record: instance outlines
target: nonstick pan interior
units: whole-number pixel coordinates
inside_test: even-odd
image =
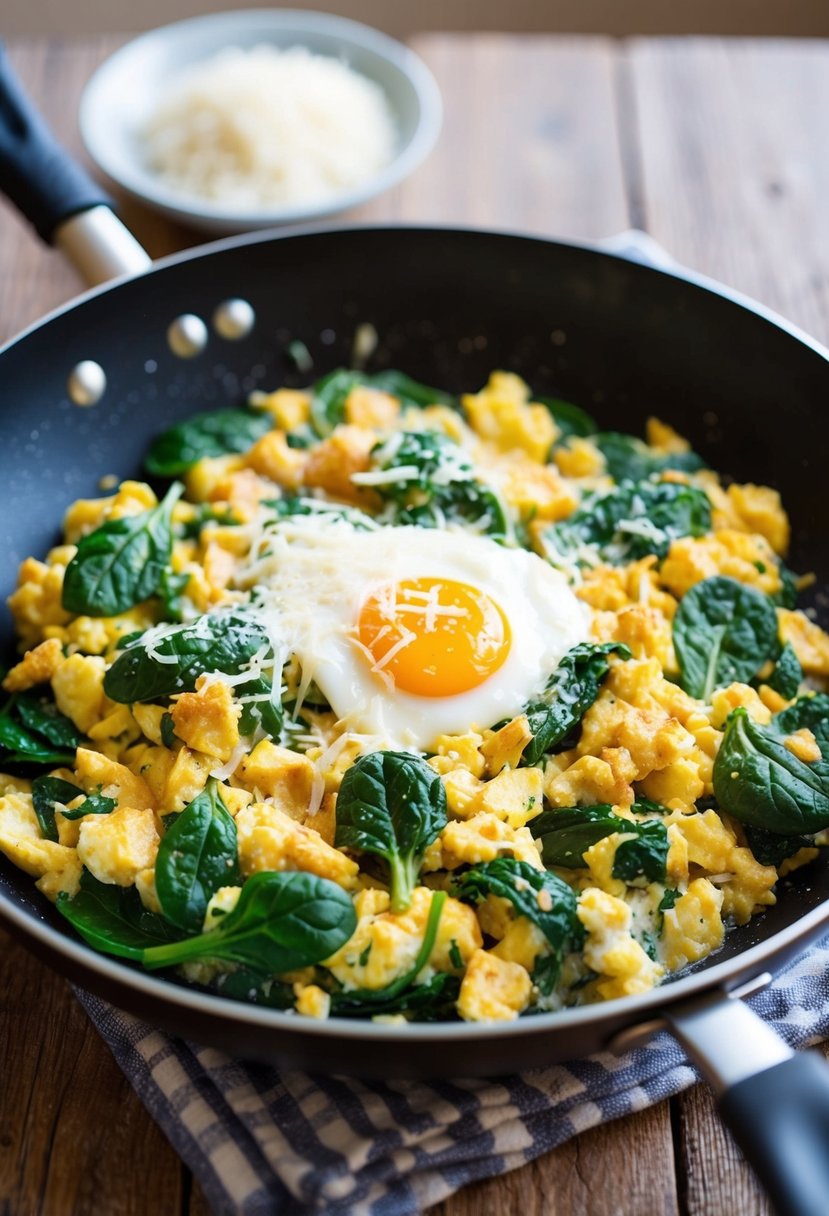
[[[6,506],[0,518],[0,585],[11,591],[21,557],[42,554],[56,541],[61,514],[73,499],[98,494],[101,475],[137,476],[148,440],[160,429],[197,410],[241,402],[251,389],[300,384],[350,360],[355,329],[369,321],[380,338],[369,368],[396,366],[421,380],[454,390],[478,388],[495,367],[517,371],[539,392],[564,396],[592,412],[603,428],[641,433],[647,415],[655,414],[677,427],[712,466],[733,476],[777,486],[792,517],[794,545],[789,561],[794,570],[815,570],[818,586],[829,584],[826,544],[825,467],[828,433],[829,363],[821,351],[765,317],[693,283],[589,249],[518,237],[464,231],[394,229],[330,231],[223,243],[213,251],[174,259],[147,275],[93,295],[28,334],[0,355],[2,380],[0,470]],[[829,870],[817,863],[781,893],[778,905],[731,935],[720,953],[701,966],[714,966],[786,927],[829,897]],[[205,352],[187,361],[171,353],[165,336],[170,322],[185,312],[210,320],[216,306],[233,296],[248,300],[257,320],[249,337],[232,343],[211,331]],[[72,367],[86,358],[102,364],[108,388],[99,405],[83,409],[70,403],[65,384]],[[26,877],[5,863],[0,869],[0,888],[17,903],[54,922],[54,912]],[[313,373],[298,374],[287,348],[299,338],[314,357]],[[7,651],[13,641],[10,617],[5,613],[1,641]]]

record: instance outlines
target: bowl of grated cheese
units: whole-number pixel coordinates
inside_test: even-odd
[[[247,231],[316,219],[359,206],[402,180],[428,155],[440,131],[442,108],[438,87],[423,61],[405,46],[370,27],[326,13],[263,9],[205,15],[156,29],[129,42],[106,61],[88,82],[80,103],[79,124],[87,150],[105,176],[128,193],[179,222],[215,234]]]

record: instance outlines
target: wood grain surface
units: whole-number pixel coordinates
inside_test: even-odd
[[[499,227],[593,240],[634,224],[647,228],[678,260],[755,295],[825,341],[829,337],[829,45],[823,43],[654,39],[615,44],[609,40],[489,35],[429,35],[414,41],[438,77],[446,107],[446,124],[436,153],[410,180],[353,216],[363,220],[402,219]],[[0,1213],[5,1216],[209,1216],[204,1197],[137,1099],[63,982],[0,932]],[[670,1102],[586,1133],[531,1165],[460,1193],[433,1210],[437,1216],[513,1216],[768,1216],[770,1210],[716,1115],[708,1092],[699,1087]],[[74,272],[37,243],[25,224],[0,202],[0,338],[12,334],[80,289]],[[81,85],[123,37],[110,36],[71,41],[15,40],[9,48],[20,74],[62,139],[79,151],[75,117]],[[125,201],[121,213],[154,257],[195,242],[194,236]]]

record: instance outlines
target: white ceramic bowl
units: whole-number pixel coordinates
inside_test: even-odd
[[[105,175],[128,193],[175,220],[214,234],[248,231],[316,219],[360,205],[393,186],[413,170],[431,150],[440,131],[442,108],[439,91],[431,73],[417,56],[402,44],[367,26],[337,16],[302,10],[261,9],[206,15],[153,30],[128,43],[104,62],[88,83],[81,98],[79,118],[81,133],[88,152]],[[209,58],[228,46],[247,48],[262,44],[283,47],[301,45],[313,52],[339,58],[382,87],[397,122],[398,136],[395,157],[386,167],[356,187],[305,206],[293,205],[256,211],[237,210],[173,190],[145,166],[138,132],[151,114],[162,92],[180,70]]]

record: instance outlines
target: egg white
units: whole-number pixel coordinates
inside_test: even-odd
[[[521,712],[527,701],[540,692],[566,652],[588,636],[587,614],[561,574],[532,552],[504,547],[487,538],[466,533],[397,526],[360,532],[344,521],[301,515],[274,524],[256,545],[242,584],[255,589],[264,623],[284,653],[298,655],[305,687],[313,679],[346,729],[380,737],[390,746],[429,750],[439,735],[463,733],[473,727],[483,728]],[[370,668],[372,664],[355,639],[355,628],[364,599],[383,583],[418,578],[454,579],[482,590],[499,606],[510,626],[510,652],[500,667],[473,690],[447,697],[422,697],[403,692]]]

